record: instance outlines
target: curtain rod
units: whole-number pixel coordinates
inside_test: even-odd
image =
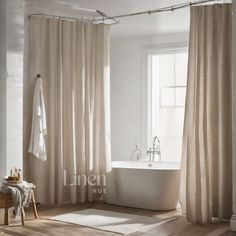
[[[114,19],[128,17],[140,15],[147,14],[151,15],[150,14],[162,12],[172,11],[188,7],[193,6],[194,6],[210,2],[221,2],[221,0],[202,0],[198,1],[192,2],[181,3],[183,4],[178,4],[170,6],[160,8],[151,10],[137,12],[133,13],[118,15],[110,17],[108,15],[105,19]],[[101,19],[97,19],[93,20],[94,22],[103,20],[105,20],[100,18]]]
[[[36,14],[32,14],[27,17],[30,18],[34,16],[41,16],[55,18],[61,19],[65,19],[74,20],[72,21],[78,20],[88,22],[94,22],[98,20],[95,20],[87,19],[80,17],[81,18],[71,17],[63,16],[53,15],[41,13],[34,13]],[[99,15],[103,17],[104,18],[100,18],[99,21],[103,21],[103,24],[106,24],[105,21],[107,19],[109,19],[113,21],[114,22],[107,24],[109,25],[111,25],[119,23],[120,22],[112,17],[107,16],[106,14],[98,10],[95,11],[99,14]]]
[[[90,22],[97,22],[102,21],[103,24],[107,24],[104,22],[107,20],[111,20],[114,22],[108,24],[111,25],[119,23],[119,19],[118,21],[117,18],[121,18],[134,16],[146,14],[150,15],[150,14],[162,12],[172,11],[192,6],[196,6],[202,4],[210,2],[220,2],[223,4],[221,0],[201,0],[199,1],[191,2],[187,2],[170,6],[160,8],[151,10],[143,11],[132,13],[119,15],[113,16],[108,16],[104,13],[98,10],[95,11],[102,17],[102,18],[91,20],[92,19],[88,19],[69,17],[65,17],[56,15],[42,14],[44,13],[33,14],[29,15],[29,18],[33,16],[43,16],[56,18],[63,19],[78,20]]]

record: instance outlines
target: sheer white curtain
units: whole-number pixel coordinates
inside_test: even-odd
[[[211,222],[214,217],[219,219],[230,218],[232,211],[232,120],[231,110],[232,108],[231,99],[231,4],[214,5],[191,7],[190,37],[189,50],[188,76],[185,114],[182,165],[181,201],[183,209],[188,221],[203,223]]]
[[[110,93],[109,26],[75,21],[62,20],[36,16],[29,19],[29,72],[24,82],[24,144],[25,172],[28,179],[37,185],[37,199],[44,203],[80,202],[91,201],[100,193],[105,184],[105,179],[104,175],[110,168]],[[35,78],[38,73],[42,75],[46,109],[48,133],[46,137],[46,143],[48,160],[43,162],[27,153],[31,126],[32,104],[32,99],[35,82]]]

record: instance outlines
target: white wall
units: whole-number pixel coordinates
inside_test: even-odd
[[[120,38],[112,38],[111,43],[111,142],[112,160],[127,160],[130,158],[132,150],[135,148],[135,144],[143,145],[142,149],[143,155],[146,155],[147,148],[144,143],[143,138],[144,137],[143,126],[146,109],[145,104],[143,104],[144,98],[148,95],[143,93],[145,84],[145,78],[143,78],[144,70],[144,57],[143,53],[145,48],[157,47],[169,44],[185,44],[188,40],[188,33],[180,33],[178,34],[134,37]]]
[[[0,3],[0,184],[2,181],[2,177],[10,173],[9,172],[10,168],[17,167],[22,169],[22,101],[23,89],[22,85],[23,79],[23,48],[22,37],[18,37],[23,34],[22,29],[17,27],[23,24],[24,17],[23,12],[23,2],[16,0],[1,0]]]
[[[6,12],[7,7],[6,0],[1,0],[0,3],[0,186],[2,182],[2,176],[6,175],[7,164],[6,151],[6,81],[7,75],[6,71],[7,57],[6,53],[7,49],[7,39],[6,35],[7,31],[7,16]],[[3,222],[3,211],[4,210],[0,209],[0,224],[4,223]]]
[[[23,110],[23,53],[24,47],[23,43],[24,33],[24,6],[22,1],[14,0],[8,0],[7,3],[7,45],[7,95],[6,99],[7,105],[7,170],[9,174],[10,169],[16,167],[21,169],[23,168],[22,151],[22,137],[23,133],[22,126],[23,118],[22,114]]]
[[[23,133],[22,126],[23,116],[22,118],[23,106],[23,54],[14,52],[8,52],[7,57],[8,70],[7,83],[7,171],[15,167],[22,169],[23,164],[22,157],[22,137]]]
[[[6,173],[6,167],[7,163],[6,158],[6,76],[7,78],[6,69],[7,57],[6,53],[7,49],[7,39],[6,35],[7,31],[7,16],[6,11],[7,7],[6,0],[1,0],[0,2],[0,185],[2,180],[1,176],[2,178]]]

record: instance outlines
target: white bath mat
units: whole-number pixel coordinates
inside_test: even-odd
[[[174,218],[164,219],[139,215],[132,214],[128,214],[117,212],[107,211],[95,209],[85,209],[87,210],[82,210],[70,213],[59,215],[49,219],[66,222],[97,229],[107,231],[123,234],[128,234],[139,231],[142,232],[146,232],[152,229],[161,224],[165,223],[169,221],[174,220]]]

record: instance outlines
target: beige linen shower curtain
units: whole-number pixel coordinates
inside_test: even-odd
[[[231,4],[220,4],[205,6],[191,7],[190,35],[189,50],[188,76],[185,115],[181,178],[181,204],[189,222],[193,222],[204,223],[211,222],[214,217],[219,219],[230,218],[232,211],[232,147],[231,84]]]
[[[37,200],[49,204],[67,202],[83,202],[87,200],[91,201],[104,190],[105,180],[104,174],[110,169],[110,112],[109,49],[109,25],[96,24],[35,16],[30,18],[29,25],[29,63],[28,74],[24,82],[24,166],[27,179],[37,185]],[[43,162],[28,153],[31,124],[33,92],[36,80],[35,76],[40,73],[43,81],[44,95],[47,118],[48,133],[46,137],[47,161]]]

